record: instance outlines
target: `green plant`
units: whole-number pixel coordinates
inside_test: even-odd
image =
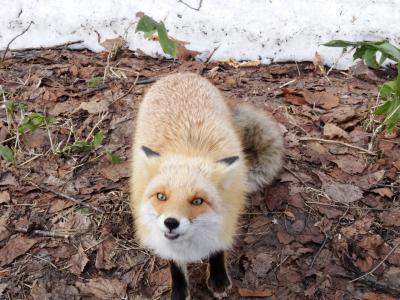
[[[100,131],[95,134],[95,135],[91,143],[85,140],[79,140],[74,142],[74,143],[66,145],[61,149],[61,145],[56,146],[56,151],[59,155],[64,156],[68,156],[84,152],[88,152],[96,149],[102,145],[104,138],[104,134]]]
[[[354,42],[339,40],[333,40],[323,45],[331,47],[338,47],[346,49],[350,48],[355,51],[353,55],[353,60],[360,59],[364,60],[367,65],[368,66],[375,69],[380,67],[388,59],[390,59],[397,63],[397,77],[395,80],[386,82],[381,86],[379,88],[380,99],[384,102],[375,109],[374,114],[379,115],[386,115],[383,123],[389,133],[393,130],[400,119],[400,49],[386,41],[378,41],[374,42],[370,41]],[[380,57],[378,61],[377,54],[380,53]]]
[[[15,157],[14,152],[10,147],[6,146],[0,145],[0,154],[3,158],[5,160],[9,162],[13,162],[15,161]]]
[[[13,114],[18,110],[20,110],[24,111],[28,109],[28,105],[24,102],[17,102],[9,100],[8,100],[6,101],[5,102],[5,107],[8,113]]]
[[[102,77],[92,76],[91,78],[86,81],[86,85],[90,88],[97,88],[102,83],[103,79]]]
[[[388,58],[396,62],[396,63],[400,62],[400,49],[386,41],[367,41],[355,42],[340,40],[333,40],[326,43],[322,45],[332,47],[339,47],[345,49],[350,48],[351,50],[355,49],[353,56],[354,60],[358,59],[363,59],[368,66],[375,69],[381,66],[385,61]],[[377,59],[377,53],[380,53],[380,57],[379,62]]]
[[[55,122],[55,118],[50,116],[44,116],[43,114],[34,112],[24,117],[21,123],[18,127],[18,133],[23,134],[29,130],[32,132],[36,130],[38,128],[45,125],[51,124]]]
[[[107,156],[110,160],[112,164],[118,164],[124,162],[125,160],[124,158],[118,155],[112,153],[108,151],[107,152],[106,151],[107,155]]]
[[[175,40],[171,39],[168,35],[165,25],[162,21],[158,22],[146,15],[142,15],[137,25],[135,33],[139,31],[144,32],[144,36],[147,38],[151,38],[154,33],[157,32],[159,42],[162,49],[164,53],[168,54],[175,58],[177,54],[177,46]]]

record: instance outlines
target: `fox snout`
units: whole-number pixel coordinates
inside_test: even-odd
[[[180,220],[174,217],[166,216],[168,217],[161,216],[160,224],[161,229],[164,234],[165,238],[170,239],[168,240],[173,240],[177,239],[180,235],[182,235],[185,230],[184,229],[184,225],[185,221],[184,219]]]
[[[169,218],[171,217],[164,219],[164,225],[171,231],[178,227],[180,223],[177,219],[173,218]]]

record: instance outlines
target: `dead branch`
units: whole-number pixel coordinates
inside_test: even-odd
[[[198,7],[196,8],[193,7],[181,0],[178,0],[178,3],[182,3],[183,4],[191,9],[198,11],[199,11],[202,5],[203,0],[200,0],[199,3]]]
[[[31,26],[34,22],[32,20],[27,27],[26,29],[25,29],[19,34],[10,40],[8,44],[7,45],[2,57],[2,61],[4,61],[7,53],[9,50],[10,45],[19,37],[26,33],[30,28]]]
[[[319,138],[309,137],[303,137],[298,139],[301,141],[318,141],[323,143],[332,144],[337,144],[345,146],[349,148],[355,149],[373,156],[376,156],[377,154],[367,149],[343,142],[334,140],[328,140]]]
[[[82,40],[79,40],[75,41],[71,41],[53,46],[47,47],[35,47],[16,49],[11,50],[14,52],[37,51],[35,50],[55,50],[64,48],[68,47],[72,45],[79,44],[85,42]]]

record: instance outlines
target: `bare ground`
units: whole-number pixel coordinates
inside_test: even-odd
[[[249,197],[248,207],[242,217],[235,247],[229,253],[229,265],[234,287],[229,299],[332,299],[400,299],[400,229],[399,180],[400,158],[398,129],[391,135],[380,133],[374,153],[366,151],[372,130],[379,125],[379,119],[372,117],[368,110],[376,104],[377,86],[392,75],[390,71],[375,73],[357,70],[353,73],[334,71],[327,76],[315,71],[312,63],[284,64],[236,68],[226,63],[176,62],[137,56],[125,50],[107,64],[107,53],[94,54],[88,51],[53,50],[32,50],[15,53],[3,62],[0,71],[3,100],[28,103],[28,108],[17,107],[12,113],[0,108],[0,144],[15,147],[16,159],[14,164],[0,159],[0,299],[168,299],[170,281],[167,262],[157,258],[138,246],[134,238],[128,195],[128,160],[134,116],[143,94],[151,82],[164,75],[180,71],[198,72],[218,86],[226,96],[236,101],[250,102],[269,112],[282,124],[287,150],[284,169],[276,182],[264,191]],[[193,299],[211,299],[205,285],[205,264],[194,264],[191,268],[191,288]],[[55,122],[23,134],[16,134],[24,115],[37,112],[55,117]],[[91,142],[98,131],[104,132],[102,147],[78,150],[63,155],[54,151],[77,141]],[[122,160],[113,163],[110,153]]]

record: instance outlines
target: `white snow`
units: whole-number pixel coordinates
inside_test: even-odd
[[[220,46],[212,58],[220,61],[231,58],[239,60],[260,60],[264,63],[291,61],[312,61],[317,50],[321,55],[324,63],[330,65],[340,56],[341,50],[319,45],[332,39],[363,40],[378,40],[387,38],[396,45],[400,45],[400,0],[229,0],[203,0],[199,11],[189,8],[178,0],[71,0],[67,1],[53,0],[0,0],[0,49],[5,49],[9,41],[24,30],[30,22],[34,22],[28,31],[11,44],[11,49],[31,47],[46,47],[71,41],[84,40],[83,46],[95,51],[102,51],[103,47],[98,44],[98,32],[102,41],[119,35],[126,36],[130,48],[134,50],[138,48],[151,55],[163,54],[158,43],[145,40],[141,33],[135,33],[135,27],[138,20],[135,13],[142,11],[155,19],[164,21],[170,35],[177,39],[191,42],[187,48],[203,52],[201,58],[206,58],[216,46]],[[339,61],[338,68],[345,68],[352,64],[351,55]],[[185,0],[188,5],[197,8],[200,0]]]

